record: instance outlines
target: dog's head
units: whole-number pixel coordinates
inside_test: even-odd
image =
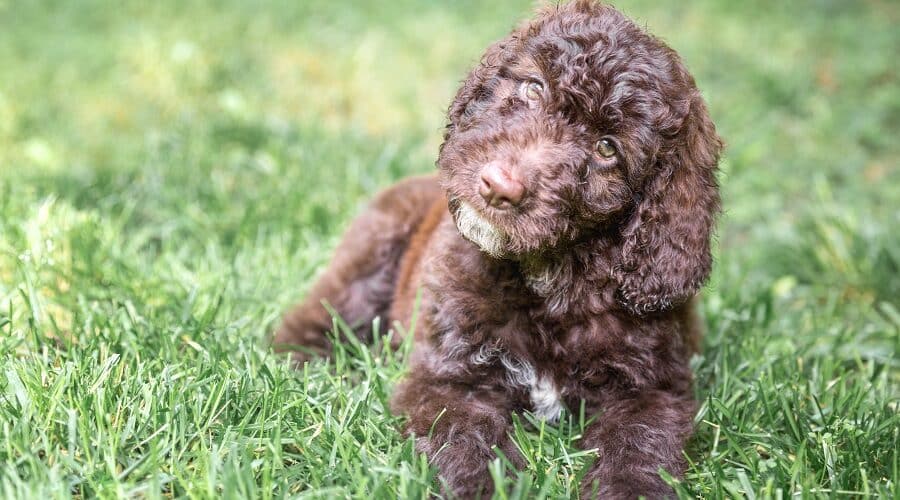
[[[537,18],[490,47],[462,86],[450,108],[449,121],[438,164],[456,224],[462,235],[494,257],[513,259],[564,252],[568,246],[603,235],[603,242],[615,241],[618,261],[612,265],[622,301],[637,314],[663,309],[694,294],[710,272],[710,236],[718,203],[715,171],[722,146],[698,89],[676,53],[611,7],[583,0],[544,9]]]

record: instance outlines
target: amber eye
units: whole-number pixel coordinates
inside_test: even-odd
[[[597,154],[604,158],[612,158],[617,154],[617,150],[614,144],[611,140],[607,139],[601,139],[596,143],[595,148]]]
[[[541,84],[537,82],[532,81],[528,82],[524,82],[522,85],[522,94],[526,100],[531,101],[537,101],[541,99],[542,95],[543,88]]]

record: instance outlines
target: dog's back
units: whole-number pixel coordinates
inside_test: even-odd
[[[416,260],[423,243],[419,228],[429,220],[436,224],[442,214],[447,212],[443,193],[435,175],[408,178],[383,191],[372,202],[353,222],[335,251],[334,257],[302,303],[287,313],[273,340],[276,350],[293,351],[294,361],[301,362],[308,359],[310,354],[326,355],[331,347],[326,334],[332,327],[332,319],[323,302],[333,308],[354,330],[360,338],[368,341],[372,334],[372,322],[377,316],[388,321],[397,290],[398,282],[409,284],[413,278]],[[411,310],[416,291],[407,285],[400,297],[404,311]]]

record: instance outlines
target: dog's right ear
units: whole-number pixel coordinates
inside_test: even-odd
[[[513,41],[511,36],[489,46],[478,65],[472,69],[458,91],[448,111],[448,116],[451,127],[455,126],[466,111],[473,99],[477,98],[477,94],[483,91],[485,86],[498,72]]]
[[[649,182],[629,226],[624,229],[620,269],[616,272],[620,283],[619,291],[623,303],[632,313],[640,315],[661,311],[689,300],[706,280],[712,265],[711,238],[720,203],[716,173],[723,144],[717,133],[704,102],[694,87],[693,80],[684,69],[684,78],[689,84],[686,115],[674,140],[672,149],[658,159],[655,177]]]

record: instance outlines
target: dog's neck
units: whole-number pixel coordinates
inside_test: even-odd
[[[611,247],[600,242],[592,242],[588,244],[577,245],[565,251],[558,251],[526,256],[518,260],[520,271],[528,288],[539,297],[550,299],[562,294],[573,296],[583,293],[600,292],[609,282],[609,270],[612,265]]]
[[[521,262],[521,268],[522,274],[529,289],[537,295],[541,297],[546,298],[555,293],[564,293],[571,283],[572,269],[571,257],[565,257],[561,259],[544,262]]]

